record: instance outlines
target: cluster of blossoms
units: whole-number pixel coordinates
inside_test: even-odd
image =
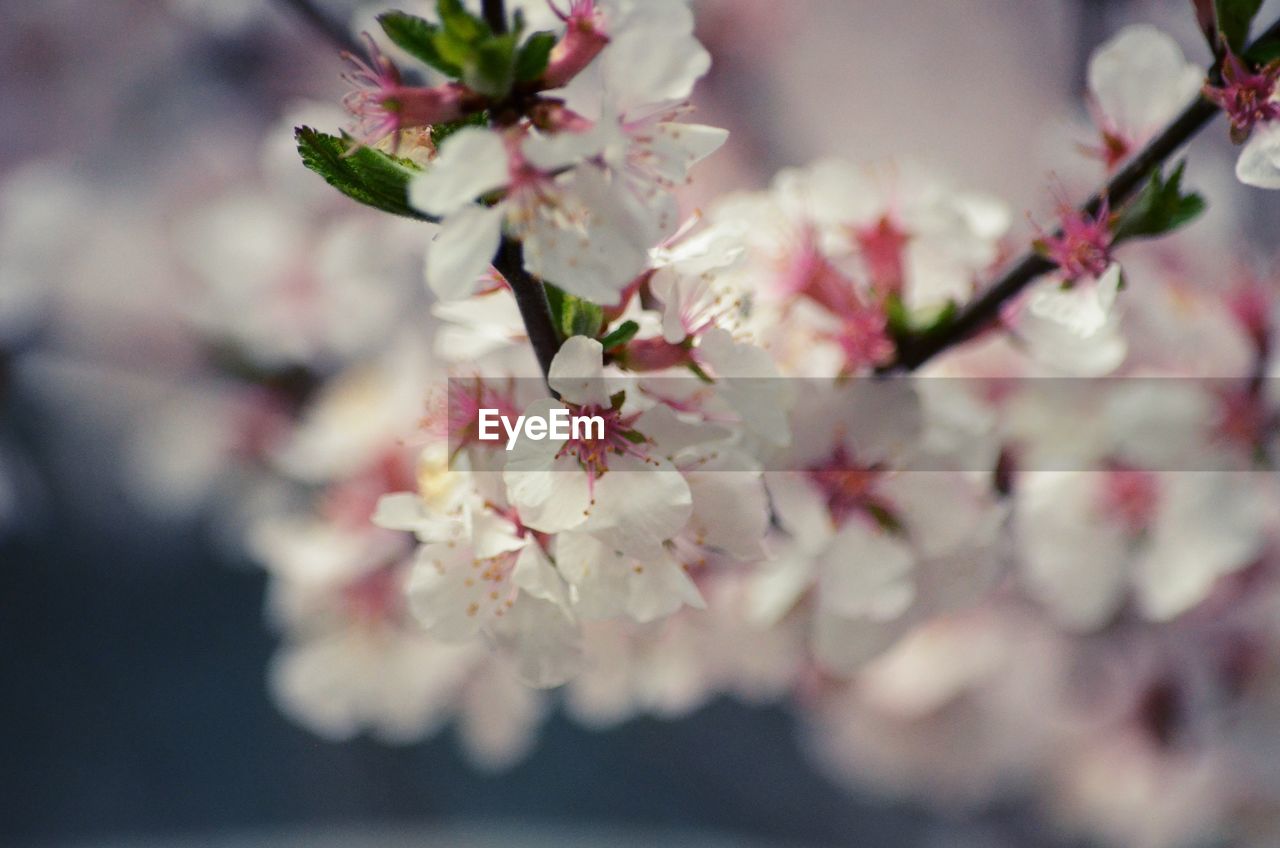
[[[1149,216],[1183,200],[1172,177],[1133,202],[1104,197],[1083,212],[1060,202],[1054,229],[1021,233],[1007,205],[909,161],[857,166],[833,159],[780,173],[769,190],[731,195],[687,217],[677,191],[727,134],[680,120],[710,63],[685,0],[525,0],[504,25],[448,0],[417,11],[382,15],[366,61],[353,59],[350,136],[330,160],[304,149],[338,188],[400,219],[357,208],[302,171],[283,133],[271,133],[258,178],[172,217],[172,262],[186,282],[179,310],[220,370],[193,390],[145,411],[132,473],[159,506],[194,506],[218,486],[235,492],[232,525],[269,576],[269,619],[282,636],[268,682],[283,711],[324,737],[417,741],[452,723],[474,762],[501,768],[527,754],[552,706],[595,728],[645,714],[677,718],[722,695],[793,706],[816,761],[851,785],[954,807],[1029,796],[1067,830],[1109,844],[1175,848],[1225,836],[1245,845],[1273,845],[1280,822],[1271,746],[1279,711],[1280,488],[1266,470],[1280,460],[1280,315],[1273,277],[1216,261],[1233,247],[1214,234],[1138,247],[1128,240],[1174,226]],[[1164,33],[1139,25],[1100,48],[1087,74],[1097,138],[1083,153],[1112,176],[1202,92],[1230,117],[1242,182],[1279,187],[1277,69],[1229,49],[1213,82]],[[1047,269],[912,378],[889,377],[912,342],[941,332],[1027,244]],[[602,421],[598,436],[485,441],[477,425],[482,409],[506,423],[565,412]],[[543,375],[530,347],[529,293],[542,298],[556,344]],[[41,227],[11,235],[0,227],[0,266],[20,271]],[[338,110],[305,106],[285,124],[339,125]]]
[[[1215,292],[1175,241],[1115,256],[1123,241],[1176,227],[1146,208],[1191,208],[1174,175],[1131,204],[1100,202],[1082,213],[1060,203],[1060,228],[1029,238],[1049,269],[914,379],[878,379],[911,340],[941,331],[1018,246],[1012,214],[998,199],[957,189],[926,168],[905,162],[861,168],[834,160],[781,173],[770,190],[729,196],[681,225],[674,191],[726,135],[676,120],[708,61],[684,3],[581,2],[551,8],[542,64],[489,90],[460,57],[448,81],[413,87],[379,47],[347,103],[357,119],[350,161],[379,155],[403,168],[405,213],[435,222],[426,257],[435,351],[406,340],[373,364],[358,363],[310,398],[267,460],[310,486],[308,499],[258,516],[249,536],[273,577],[272,615],[289,636],[270,678],[284,709],[323,734],[341,739],[366,729],[391,740],[419,738],[453,717],[478,761],[499,766],[523,753],[552,700],[594,727],[646,712],[680,716],[720,694],[795,704],[819,761],[859,785],[953,803],[983,803],[1027,785],[1065,827],[1116,844],[1183,845],[1212,832],[1255,838],[1272,822],[1254,783],[1221,779],[1262,768],[1243,725],[1201,726],[1209,704],[1229,703],[1240,722],[1264,720],[1278,638],[1265,613],[1277,592],[1280,490],[1261,470],[1276,460],[1275,300],[1258,281]],[[1102,144],[1085,152],[1113,173],[1198,94],[1204,75],[1158,30],[1135,26],[1101,49],[1090,67],[1091,101]],[[542,379],[530,351],[529,284],[546,288],[557,348]],[[448,1],[412,26],[441,40],[462,25],[484,39],[501,33]],[[534,438],[516,422],[559,412],[600,421],[600,433]],[[403,34],[406,15],[381,18],[388,37],[411,56],[432,58]],[[482,439],[481,411],[490,411],[513,441]],[[1223,85],[1241,85],[1245,66],[1228,56]]]

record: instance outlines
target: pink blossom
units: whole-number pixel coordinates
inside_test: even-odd
[[[431,88],[404,85],[395,65],[366,34],[372,65],[349,53],[342,54],[354,69],[343,78],[355,88],[344,97],[343,104],[356,119],[353,133],[361,145],[372,146],[391,136],[394,142],[402,130],[456,121],[466,114],[477,95],[461,84],[449,83]]]
[[[1238,144],[1243,143],[1258,124],[1280,120],[1280,103],[1275,99],[1277,82],[1280,77],[1280,62],[1272,62],[1256,73],[1251,71],[1244,61],[1234,54],[1228,54],[1222,68],[1223,84],[1219,86],[1205,85],[1204,96],[1224,110],[1230,120],[1232,141]]]
[[[570,0],[568,11],[562,11],[552,3],[552,8],[567,27],[565,35],[552,50],[547,69],[543,77],[543,83],[550,88],[563,87],[589,65],[609,43],[610,39],[603,31],[601,17],[594,0]]]
[[[1104,200],[1095,216],[1068,207],[1065,203],[1061,204],[1061,229],[1059,234],[1041,234],[1040,247],[1043,254],[1058,266],[1068,281],[1074,281],[1084,277],[1101,278],[1112,263],[1111,252],[1113,237],[1110,228],[1110,216],[1109,203]]]

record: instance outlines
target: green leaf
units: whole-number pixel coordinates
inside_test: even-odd
[[[439,29],[432,35],[432,45],[445,61],[458,68],[458,77],[464,76],[468,66],[474,65],[476,49],[473,43],[461,39],[447,30]]]
[[[474,43],[484,37],[492,34],[488,25],[483,19],[468,12],[460,0],[438,0],[437,12],[445,30],[455,38],[464,43]]]
[[[555,34],[547,31],[533,33],[520,49],[515,65],[515,79],[520,82],[532,82],[542,77],[548,67],[550,54],[557,41]]]
[[[1239,53],[1246,44],[1252,22],[1261,7],[1263,0],[1215,0],[1214,4],[1218,30],[1232,51]]]
[[[637,445],[646,443],[648,440],[646,436],[637,431],[630,430],[620,432],[620,435],[629,442]]]
[[[348,136],[336,137],[305,126],[294,131],[298,149],[304,165],[319,175],[345,195],[361,203],[390,213],[421,220],[434,220],[411,207],[408,202],[408,188],[410,181],[422,170],[409,160],[394,157],[365,146],[351,153],[353,142]]]
[[[1186,163],[1184,159],[1174,168],[1167,181],[1159,170],[1154,172],[1146,186],[1135,200],[1130,203],[1119,215],[1114,231],[1116,241],[1164,235],[1173,232],[1199,216],[1207,207],[1203,197],[1195,193],[1183,193],[1181,185]]]
[[[1280,39],[1265,41],[1257,44],[1245,54],[1245,58],[1254,65],[1264,66],[1280,60]]]
[[[640,329],[639,323],[629,319],[609,333],[601,342],[604,350],[608,351],[623,346],[633,339]]]
[[[457,78],[462,74],[462,68],[444,57],[436,45],[435,39],[440,30],[438,26],[422,18],[397,11],[392,11],[379,16],[378,21],[388,38],[396,45],[415,58],[451,77]]]
[[[438,150],[445,140],[459,131],[468,127],[488,127],[489,115],[487,111],[482,111],[457,121],[447,123],[431,125],[429,129],[432,145]]]
[[[596,338],[604,324],[603,308],[567,293],[553,285],[547,284],[545,287],[554,325],[564,339],[579,335]]]
[[[470,88],[494,98],[503,98],[510,90],[515,78],[516,50],[516,38],[512,33],[485,39],[476,44],[473,62],[464,71],[463,80]]]

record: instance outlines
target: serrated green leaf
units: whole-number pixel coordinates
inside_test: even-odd
[[[640,330],[639,324],[632,320],[628,320],[609,333],[601,342],[604,350],[608,351],[626,344],[632,340]]]
[[[1197,193],[1183,193],[1181,185],[1186,163],[1183,159],[1173,170],[1166,181],[1160,171],[1154,172],[1143,191],[1120,213],[1114,231],[1116,241],[1164,235],[1179,229],[1200,215],[1206,209],[1206,201]]]
[[[484,37],[492,34],[488,24],[482,19],[468,12],[460,0],[438,0],[437,12],[444,29],[455,38],[464,43],[474,43]]]
[[[1263,0],[1215,0],[1214,5],[1218,29],[1232,51],[1239,52],[1246,44],[1252,22],[1261,8]]]
[[[323,133],[309,127],[299,127],[295,132],[298,150],[304,164],[345,195],[361,203],[386,212],[420,220],[434,220],[411,207],[408,202],[408,184],[421,170],[409,160],[394,157],[365,146],[351,153],[352,141],[348,136],[338,137]]]
[[[545,288],[554,325],[563,339],[578,335],[596,338],[604,324],[604,316],[603,309],[597,305],[567,293],[553,285],[547,284]]]
[[[515,79],[520,82],[532,82],[542,77],[548,67],[550,54],[557,41],[555,34],[548,31],[533,33],[520,49],[515,65]]]
[[[422,18],[397,11],[392,11],[379,16],[378,21],[388,38],[396,45],[415,58],[451,77],[457,78],[462,74],[462,68],[444,57],[436,46],[435,37],[440,30],[438,26]]]

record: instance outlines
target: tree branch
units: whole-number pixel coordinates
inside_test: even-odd
[[[560,347],[560,338],[555,326],[543,283],[525,269],[522,243],[504,236],[493,265],[507,281],[513,292],[530,341],[545,377],[549,375],[551,365]]]
[[[1033,250],[1023,255],[994,283],[978,297],[962,307],[953,319],[936,330],[901,340],[895,360],[880,370],[884,372],[913,371],[951,347],[968,339],[998,320],[1002,307],[1036,279],[1053,270],[1057,266]],[[1220,110],[1216,105],[1199,97],[1085,204],[1081,209],[1091,217],[1097,214],[1105,198],[1116,207],[1127,201],[1167,159],[1209,124]],[[1280,20],[1278,20],[1255,41],[1251,47],[1280,37]],[[1219,70],[1216,66],[1208,72],[1211,78],[1218,76]]]
[[[507,20],[504,0],[482,0],[482,15],[494,33],[500,35],[507,32]]]

